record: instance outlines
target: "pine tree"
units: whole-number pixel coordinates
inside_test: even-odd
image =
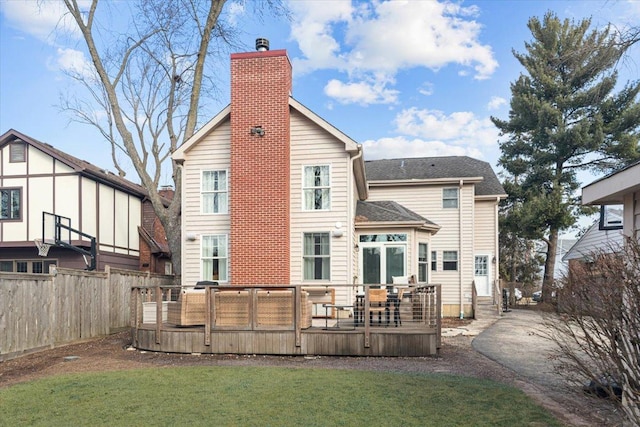
[[[640,81],[628,82],[618,93],[614,92],[618,77],[616,66],[631,44],[620,39],[610,28],[590,31],[591,19],[585,19],[576,24],[568,20],[560,21],[555,14],[548,12],[541,22],[536,16],[529,20],[528,25],[534,40],[525,43],[526,53],[513,53],[525,70],[511,86],[512,95],[508,121],[492,117],[492,121],[506,138],[500,145],[502,153],[499,163],[508,175],[512,213],[517,214],[518,232],[523,237],[543,240],[547,245],[543,284],[543,298],[549,299],[553,283],[558,234],[575,224],[582,211],[576,194],[581,185],[576,175],[579,171],[588,170],[601,172],[614,170],[640,157],[640,105],[636,99],[640,90]]]

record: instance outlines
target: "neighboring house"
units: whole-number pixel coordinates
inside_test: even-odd
[[[591,260],[593,254],[602,254],[615,253],[623,244],[622,225],[615,227],[601,227],[601,220],[594,223],[576,242],[563,257],[562,260],[570,266],[579,261]],[[622,212],[615,216],[620,219],[619,224],[621,224]]]
[[[390,284],[394,276],[416,275],[419,282],[442,284],[443,312],[445,316],[472,316],[472,282],[476,281],[479,295],[494,295],[498,269],[498,202],[506,195],[489,164],[466,157],[452,157],[363,161],[363,147],[291,97],[291,66],[285,50],[231,54],[231,103],[180,147],[172,157],[181,164],[183,188],[182,225],[182,278],[185,285],[208,279],[233,285],[254,284],[274,285],[293,284]],[[337,301],[354,301],[355,286],[338,288]]]
[[[171,253],[167,241],[165,231],[161,223],[154,210],[150,200],[145,199],[142,205],[142,224],[138,229],[140,237],[140,248],[139,271],[149,271],[153,273],[169,275],[173,274],[173,269],[171,261]],[[162,187],[158,192],[168,203],[173,198],[174,190],[170,187]]]
[[[0,137],[0,271],[35,273],[47,273],[50,265],[71,268],[84,269],[90,267],[90,257],[68,248],[56,246],[50,248],[46,257],[40,257],[34,240],[51,240],[55,231],[53,226],[54,214],[62,218],[64,224],[83,234],[62,230],[63,238],[74,247],[89,252],[91,247],[90,237],[96,238],[96,268],[102,271],[107,264],[113,267],[138,270],[140,266],[141,240],[139,229],[143,221],[143,206],[146,195],[144,188],[14,130],[10,130]]]
[[[614,205],[623,205],[623,227],[622,232],[623,236],[636,239],[640,241],[640,162],[636,162],[614,173],[608,175],[582,188],[582,203],[586,205],[599,205],[603,206]],[[608,215],[601,215],[601,226],[606,227],[608,223],[604,223]]]

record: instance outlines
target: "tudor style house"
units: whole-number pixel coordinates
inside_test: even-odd
[[[291,97],[292,69],[285,50],[261,51],[231,54],[231,103],[174,152],[173,158],[181,164],[183,188],[182,229],[182,284],[191,285],[203,279],[231,285],[338,284],[392,284],[393,277],[414,275],[420,283],[442,284],[443,316],[472,316],[473,283],[479,296],[492,297],[497,294],[498,256],[498,203],[505,193],[489,164],[469,157],[443,157],[364,161],[363,147]],[[352,302],[357,286],[337,288],[336,301]]]
[[[103,270],[106,264],[118,268],[141,270],[165,273],[165,263],[171,264],[162,234],[152,227],[155,215],[146,208],[146,190],[140,186],[14,130],[9,130],[0,137],[0,272],[47,273],[51,265],[69,268],[84,269],[90,267],[90,237],[96,238],[96,270]],[[45,256],[40,256],[34,240],[51,243],[54,238],[56,216],[67,228],[61,228],[61,239],[74,248],[51,246]],[[70,233],[69,228],[78,231]]]

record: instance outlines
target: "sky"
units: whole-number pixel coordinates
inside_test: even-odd
[[[253,51],[256,37],[269,38],[271,49],[286,49],[293,65],[293,97],[363,146],[366,160],[389,158],[464,155],[487,161],[498,171],[499,134],[489,117],[509,118],[510,85],[524,71],[512,52],[525,52],[525,42],[533,39],[526,23],[533,16],[541,18],[551,10],[561,19],[580,20],[591,16],[593,28],[602,28],[610,23],[621,29],[640,22],[640,0],[536,1],[497,0],[489,1],[360,1],[338,0],[314,1],[288,0],[290,18],[265,15],[259,20],[250,1],[244,5],[228,0],[224,18],[235,24],[245,48],[236,51]],[[61,19],[62,7],[57,0],[0,0],[0,134],[13,129],[108,170],[115,170],[111,162],[109,146],[94,128],[77,122],[59,107],[61,96],[72,94],[87,97],[86,93],[65,75],[65,70],[78,70],[87,59],[82,42],[68,20]],[[207,98],[201,127],[229,102],[229,59],[227,54],[215,59],[220,90],[217,96]],[[632,59],[621,64],[619,83],[640,78],[640,46],[630,51]],[[584,175],[583,186],[598,177]],[[132,169],[127,178],[138,181]],[[167,172],[163,183],[171,183]]]

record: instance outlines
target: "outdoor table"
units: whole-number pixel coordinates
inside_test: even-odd
[[[336,324],[335,328],[338,329],[340,328],[339,320],[340,318],[338,311],[342,311],[353,308],[355,306],[346,304],[341,304],[325,303],[327,304],[322,304],[323,307],[329,309],[327,308],[332,308],[336,310]],[[329,330],[328,323],[328,317],[330,316],[326,316],[325,319],[325,330]]]

